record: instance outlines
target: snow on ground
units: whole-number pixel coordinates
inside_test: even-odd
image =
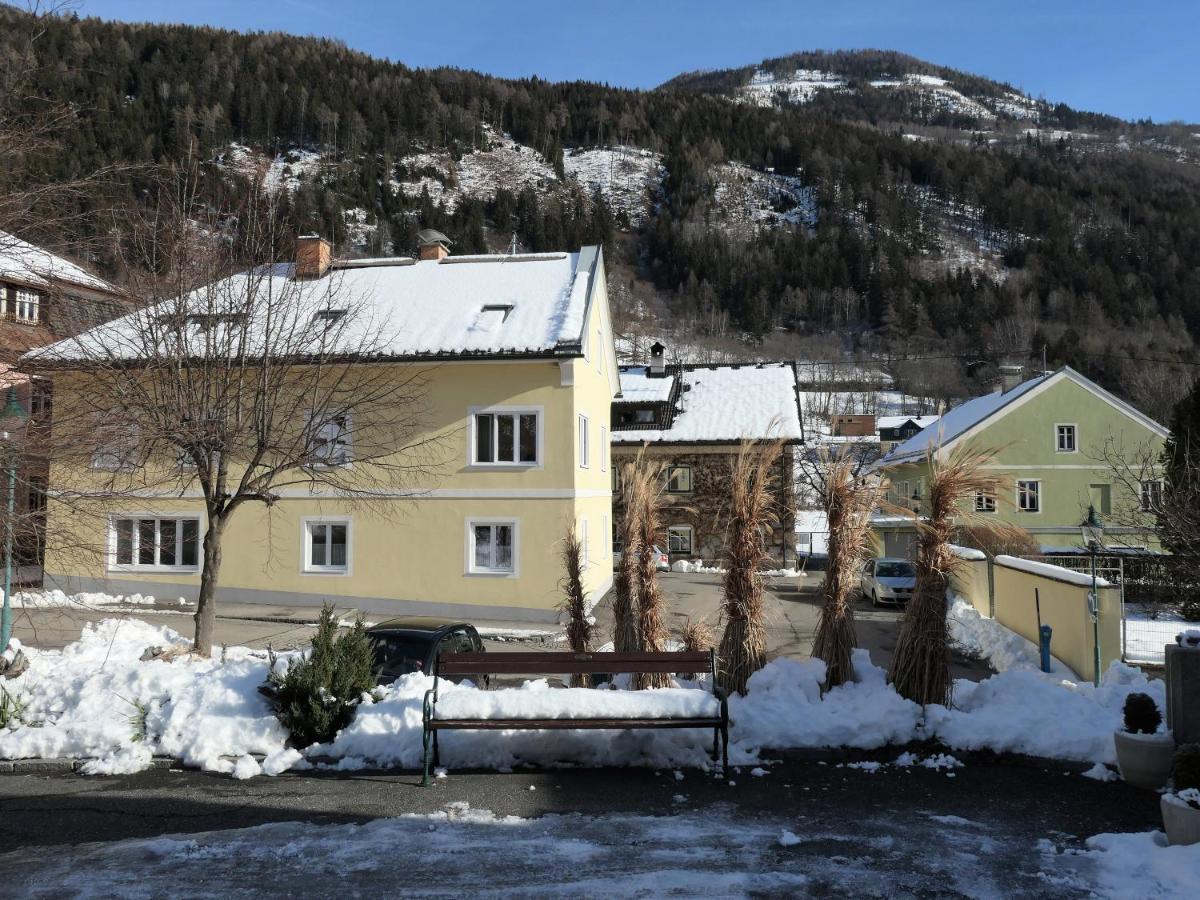
[[[267,677],[267,659],[244,648],[229,648],[215,659],[140,660],[147,647],[186,648],[190,643],[171,630],[134,620],[107,620],[86,627],[80,640],[58,652],[25,648],[31,667],[4,687],[23,710],[17,723],[0,733],[0,758],[97,757],[95,772],[129,771],[149,764],[150,753],[173,755],[204,769],[244,776],[280,771],[302,759],[285,745],[285,734],[257,690]],[[1114,663],[1098,688],[1027,667],[1027,655],[1002,644],[978,622],[971,624],[977,645],[1023,662],[980,683],[956,682],[953,708],[921,708],[896,694],[864,649],[854,651],[858,681],[821,693],[825,669],[821,660],[776,659],[750,678],[748,695],[731,697],[730,761],[736,765],[755,765],[764,751],[797,748],[849,747],[867,749],[935,738],[951,749],[988,749],[1087,762],[1112,763],[1115,758],[1112,733],[1119,726],[1124,696],[1133,691],[1148,691],[1162,707],[1165,687],[1134,669]],[[512,768],[517,765],[622,765],[707,767],[711,735],[686,730],[618,732],[600,741],[593,732],[564,730],[551,732],[456,732],[441,736],[443,763],[450,767]],[[402,677],[359,707],[355,720],[329,744],[305,749],[306,754],[339,757],[344,765],[419,766],[422,758],[422,702],[434,679],[421,673]],[[548,690],[545,681],[532,681],[522,688],[481,693],[469,684],[440,683],[443,710],[489,708],[493,713],[565,716],[619,707],[627,712],[646,704],[712,705],[701,683],[681,682],[680,689],[634,694],[598,689],[585,692],[588,703],[574,702],[575,693]],[[267,757],[261,766],[249,754]]]
[[[632,147],[617,146],[605,149],[573,149],[564,153],[564,170],[567,176],[576,180],[589,196],[598,189],[614,212],[623,212],[634,227],[644,221],[647,215],[651,193],[657,193],[665,172],[661,155],[648,150]]]
[[[235,142],[230,144],[226,151],[216,158],[217,163],[244,177],[261,179],[264,189],[269,193],[277,193],[282,190],[292,193],[299,187],[302,181],[311,181],[319,174],[324,164],[323,156],[315,151],[299,148],[288,149],[282,155],[270,157],[249,147]]]
[[[1196,627],[1196,623],[1190,623],[1183,619],[1161,616],[1154,618],[1133,604],[1126,605],[1125,638],[1125,658],[1132,662],[1163,664],[1165,659],[1165,645],[1174,644],[1176,636],[1180,633]]]
[[[935,814],[919,809],[872,814],[841,826],[800,815],[744,815],[725,807],[690,808],[681,794],[672,816],[617,813],[602,815],[552,814],[534,818],[499,816],[459,800],[432,814],[409,814],[357,824],[316,825],[300,822],[280,822],[248,828],[58,847],[30,866],[28,850],[0,854],[0,875],[13,896],[163,896],[228,897],[346,893],[497,897],[796,896],[891,897],[895,896],[1182,897],[1194,892],[1200,847],[1163,847],[1155,834],[1105,834],[1062,846],[1010,824]],[[403,847],[403,865],[397,865],[396,848]]]
[[[151,595],[134,594],[130,595],[114,595],[96,592],[82,592],[69,595],[58,589],[47,589],[32,591],[22,591],[13,594],[10,605],[14,608],[59,608],[70,607],[91,608],[111,606],[126,607],[156,605],[174,605],[183,606],[194,605],[184,598],[158,599]],[[0,590],[0,598],[4,594]]]
[[[780,77],[768,71],[757,69],[751,78],[750,82],[741,89],[740,96],[748,102],[763,106],[770,106],[780,102],[809,103],[818,92],[826,90],[840,91],[846,89],[846,80],[832,73],[809,69],[797,69],[792,75]]]
[[[978,100],[967,96],[952,87],[946,79],[924,74],[908,73],[901,79],[883,79],[870,81],[870,85],[874,88],[884,90],[906,90],[915,92],[931,107],[931,111],[945,111],[986,120],[995,119],[995,113]]]

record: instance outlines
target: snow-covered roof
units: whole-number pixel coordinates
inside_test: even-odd
[[[662,442],[681,443],[731,442],[746,439],[802,439],[802,431],[796,397],[796,382],[794,369],[788,362],[704,367],[685,367],[677,371],[682,382],[676,411],[668,426],[660,428],[613,430],[612,441],[622,443]]]
[[[669,399],[676,380],[671,374],[655,376],[650,375],[647,367],[636,366],[634,367],[622,367],[620,373],[621,395],[616,402],[635,403],[665,402]]]
[[[877,418],[877,428],[881,430],[899,428],[908,422],[911,421],[922,429],[926,428],[938,421],[939,417],[935,415],[917,416],[900,416],[881,416]]]
[[[1156,434],[1166,437],[1167,431],[1156,422],[1069,367],[1065,366],[1052,373],[1047,373],[1025,381],[1005,392],[996,392],[972,399],[948,411],[938,420],[895,448],[878,462],[877,467],[885,468],[895,464],[923,458],[932,447],[939,445],[945,448],[983,422],[1008,410],[1013,403],[1039,387],[1064,379],[1073,381],[1112,405]]]
[[[107,282],[66,259],[21,239],[5,231],[0,231],[0,280],[10,280],[33,287],[48,288],[55,282],[63,282],[109,293],[116,293],[116,288]]]
[[[440,358],[494,356],[579,356],[598,248],[585,248],[578,253],[500,256],[471,256],[422,261],[396,259],[360,260],[337,264],[320,279],[295,280],[291,263],[239,274],[194,295],[199,312],[209,311],[213,293],[235,297],[256,290],[264,297],[269,290],[281,296],[290,291],[300,309],[348,308],[360,324],[347,327],[338,337],[351,353],[369,343],[373,355],[389,358]],[[89,358],[86,349],[90,341],[107,350],[124,342],[134,357],[140,341],[135,337],[137,312],[76,337],[32,352],[25,357],[43,362],[68,362]]]

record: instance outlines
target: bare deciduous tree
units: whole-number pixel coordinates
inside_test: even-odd
[[[210,654],[224,539],[230,521],[245,505],[262,503],[269,511],[289,490],[374,506],[382,515],[396,507],[384,499],[413,490],[435,462],[437,441],[422,430],[427,376],[422,369],[390,360],[387,316],[369,295],[344,289],[338,269],[309,280],[276,260],[290,233],[267,198],[253,198],[231,215],[215,216],[198,201],[196,174],[183,173],[164,187],[155,210],[129,227],[124,246],[132,296],[153,301],[123,318],[52,347],[37,360],[60,374],[51,452],[59,472],[72,474],[58,485],[51,511],[73,536],[108,532],[107,515],[139,498],[197,497],[204,509],[199,595],[195,619],[195,651]],[[91,549],[110,553],[103,539]]]

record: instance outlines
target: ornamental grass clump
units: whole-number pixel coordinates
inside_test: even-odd
[[[713,630],[704,618],[693,620],[689,617],[679,631],[679,641],[684,652],[694,653],[701,652],[707,652],[713,649],[715,645]],[[678,673],[683,679],[694,680],[698,673]]]
[[[646,652],[661,652],[665,650],[669,634],[665,621],[665,602],[657,577],[658,557],[655,548],[660,526],[660,510],[664,485],[661,465],[639,456],[633,477],[637,483],[635,495],[639,508],[637,519],[640,530],[637,575],[637,627],[639,650]],[[671,687],[671,676],[667,673],[638,673],[633,682],[638,689]]]
[[[560,609],[566,620],[566,634],[568,645],[574,653],[585,653],[590,651],[593,633],[593,626],[587,615],[586,598],[582,582],[583,568],[582,544],[573,522],[569,527],[562,543],[561,557],[564,568],[562,587],[564,594]],[[571,687],[590,687],[590,679],[585,674],[577,673],[571,676]]]
[[[761,570],[767,558],[766,533],[779,519],[773,487],[775,482],[774,468],[782,452],[782,442],[766,442],[744,442],[733,464],[727,535],[727,559],[723,590],[723,612],[726,622],[719,649],[721,686],[730,692],[745,693],[748,679],[765,664],[766,634],[763,604],[764,582]]]
[[[1123,709],[1124,731],[1134,734],[1155,734],[1162,722],[1162,716],[1154,700],[1147,693],[1135,692],[1127,695]]]
[[[949,666],[949,639],[946,592],[949,576],[959,561],[952,549],[952,540],[957,518],[969,518],[962,508],[963,501],[979,493],[995,497],[997,479],[983,468],[995,455],[994,451],[974,449],[965,445],[943,454],[940,446],[931,448],[927,456],[929,480],[926,519],[916,518],[917,535],[916,582],[914,593],[906,609],[888,675],[889,680],[900,695],[922,705],[937,704],[948,705],[951,699],[952,683]]]
[[[291,661],[283,673],[277,672],[274,653],[270,654],[271,664],[267,682],[262,689],[281,723],[289,733],[292,745],[299,748],[332,741],[340,730],[349,725],[359,704],[376,686],[374,657],[364,622],[360,616],[349,631],[338,637],[338,624],[331,605],[326,604],[322,609],[310,652],[301,659]]]
[[[640,521],[641,507],[637,478],[638,464],[630,461],[621,467],[621,488],[624,511],[620,526],[622,554],[614,580],[612,608],[613,612],[613,649],[618,652],[633,652],[639,649],[638,622],[638,572],[641,554],[642,529]]]
[[[829,528],[826,572],[823,587],[823,601],[814,640],[813,655],[826,663],[826,678],[823,687],[827,690],[854,679],[852,652],[857,645],[851,599],[856,588],[862,561],[871,551],[870,515],[883,496],[886,483],[877,478],[865,479],[856,474],[857,461],[852,454],[844,452],[838,455],[825,453],[821,459],[824,477],[821,491]]]

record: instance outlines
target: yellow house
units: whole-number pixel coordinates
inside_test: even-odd
[[[436,463],[421,471],[419,484],[363,502],[315,484],[281,488],[271,504],[247,503],[231,517],[223,539],[217,601],[317,606],[327,600],[375,613],[420,614],[552,622],[562,596],[559,542],[573,522],[584,545],[585,591],[596,602],[612,581],[609,436],[610,406],[619,384],[601,250],[591,246],[574,253],[452,257],[441,243],[423,245],[420,259],[332,260],[328,244],[314,237],[298,240],[296,261],[272,269],[281,287],[294,278],[371,305],[397,334],[388,354],[369,364],[394,366],[399,377],[419,369],[425,382],[420,442],[438,447]],[[107,501],[104,551],[90,556],[70,551],[77,543],[66,532],[78,527],[55,487],[88,478],[87,463],[56,462],[51,472],[46,583],[71,592],[85,590],[196,598],[206,515],[202,495],[185,477],[173,490],[131,491]],[[35,353],[33,362],[53,367],[56,393],[87,397],[88,378],[70,369],[71,348],[58,345]]]

